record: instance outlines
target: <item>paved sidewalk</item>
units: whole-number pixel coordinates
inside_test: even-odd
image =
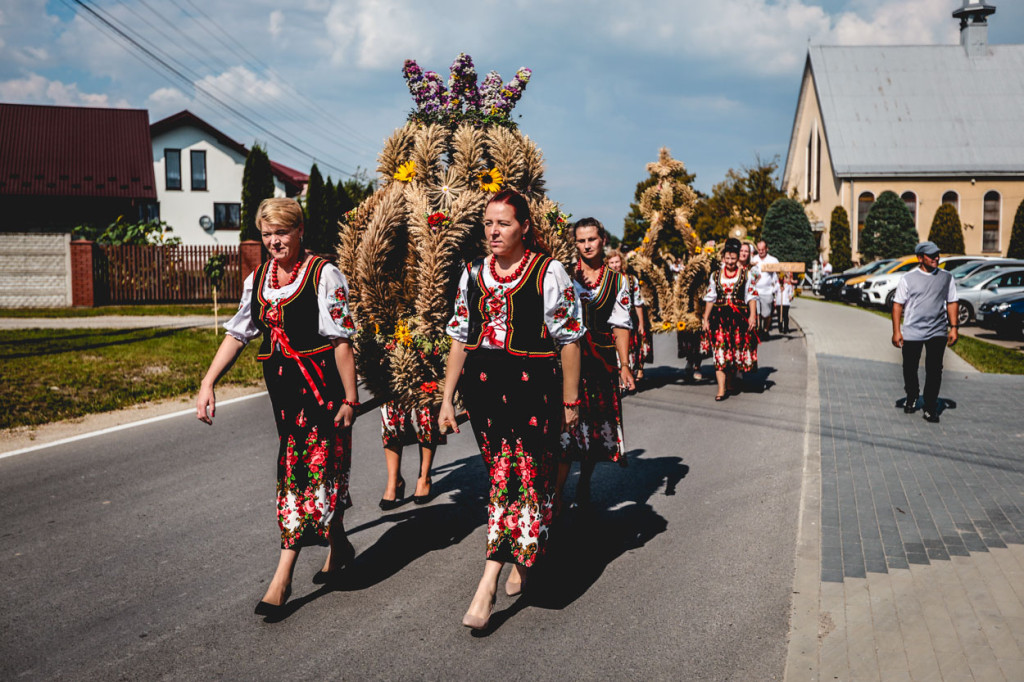
[[[26,318],[0,317],[0,330],[15,329],[111,329],[170,328],[213,327],[215,319],[211,316],[109,316],[41,318]],[[218,323],[222,325],[234,314],[234,308],[230,308],[228,314],[218,317]]]
[[[805,469],[787,680],[1024,680],[1024,425],[1024,377],[980,374],[947,350],[941,397],[957,404],[943,411],[941,424],[927,424],[918,413],[909,416],[893,406],[902,393],[900,354],[889,342],[891,328],[885,319],[861,310],[800,298],[791,312],[808,341],[808,456]]]

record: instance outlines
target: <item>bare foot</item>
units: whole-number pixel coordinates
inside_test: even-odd
[[[418,497],[425,497],[430,495],[432,481],[429,476],[427,477],[421,477],[417,479],[415,494]]]
[[[270,584],[264,596],[261,601],[265,602],[272,605],[277,606],[283,605],[286,600],[286,594],[289,590],[291,584],[284,582],[273,580]]]
[[[527,569],[514,564],[505,585],[505,591],[508,596],[516,596],[521,593],[526,579],[526,573]]]

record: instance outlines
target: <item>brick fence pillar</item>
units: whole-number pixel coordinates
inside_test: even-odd
[[[262,264],[262,242],[253,240],[240,241],[239,248],[239,252],[241,271],[241,278],[243,283],[250,273],[254,272]]]
[[[94,270],[93,264],[95,248],[94,242],[86,240],[75,240],[70,243],[71,263],[71,272],[72,306],[95,307],[95,293]]]

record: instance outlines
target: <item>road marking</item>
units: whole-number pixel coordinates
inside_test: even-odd
[[[65,438],[4,453],[0,453],[0,459],[6,458],[90,438],[157,422],[185,415],[196,415],[196,408],[192,408],[102,429],[95,431]],[[267,395],[266,391],[217,402],[218,407],[227,405]]]

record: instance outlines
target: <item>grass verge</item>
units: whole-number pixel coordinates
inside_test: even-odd
[[[961,358],[976,369],[984,373],[992,373],[1020,375],[1024,373],[1024,354],[1014,349],[1006,348],[961,333],[956,344],[952,349]],[[857,308],[886,318],[891,320],[891,314],[885,311],[871,308]],[[854,306],[841,301],[825,301],[838,305]]]
[[[73,330],[0,330],[0,393],[5,407],[0,413],[0,429],[26,425],[33,425],[118,409],[149,400],[167,398],[195,392],[222,338],[211,330],[180,330],[162,329],[128,330],[77,329]],[[222,383],[257,385],[262,381],[262,372],[253,350],[246,349]]]
[[[141,305],[103,306],[92,308],[70,308],[66,307],[54,308],[0,308],[0,317],[15,318],[56,318],[110,316],[191,316],[198,315],[213,316],[213,304],[168,304],[166,305]],[[236,312],[238,302],[219,302],[218,309],[220,317],[226,319]]]

